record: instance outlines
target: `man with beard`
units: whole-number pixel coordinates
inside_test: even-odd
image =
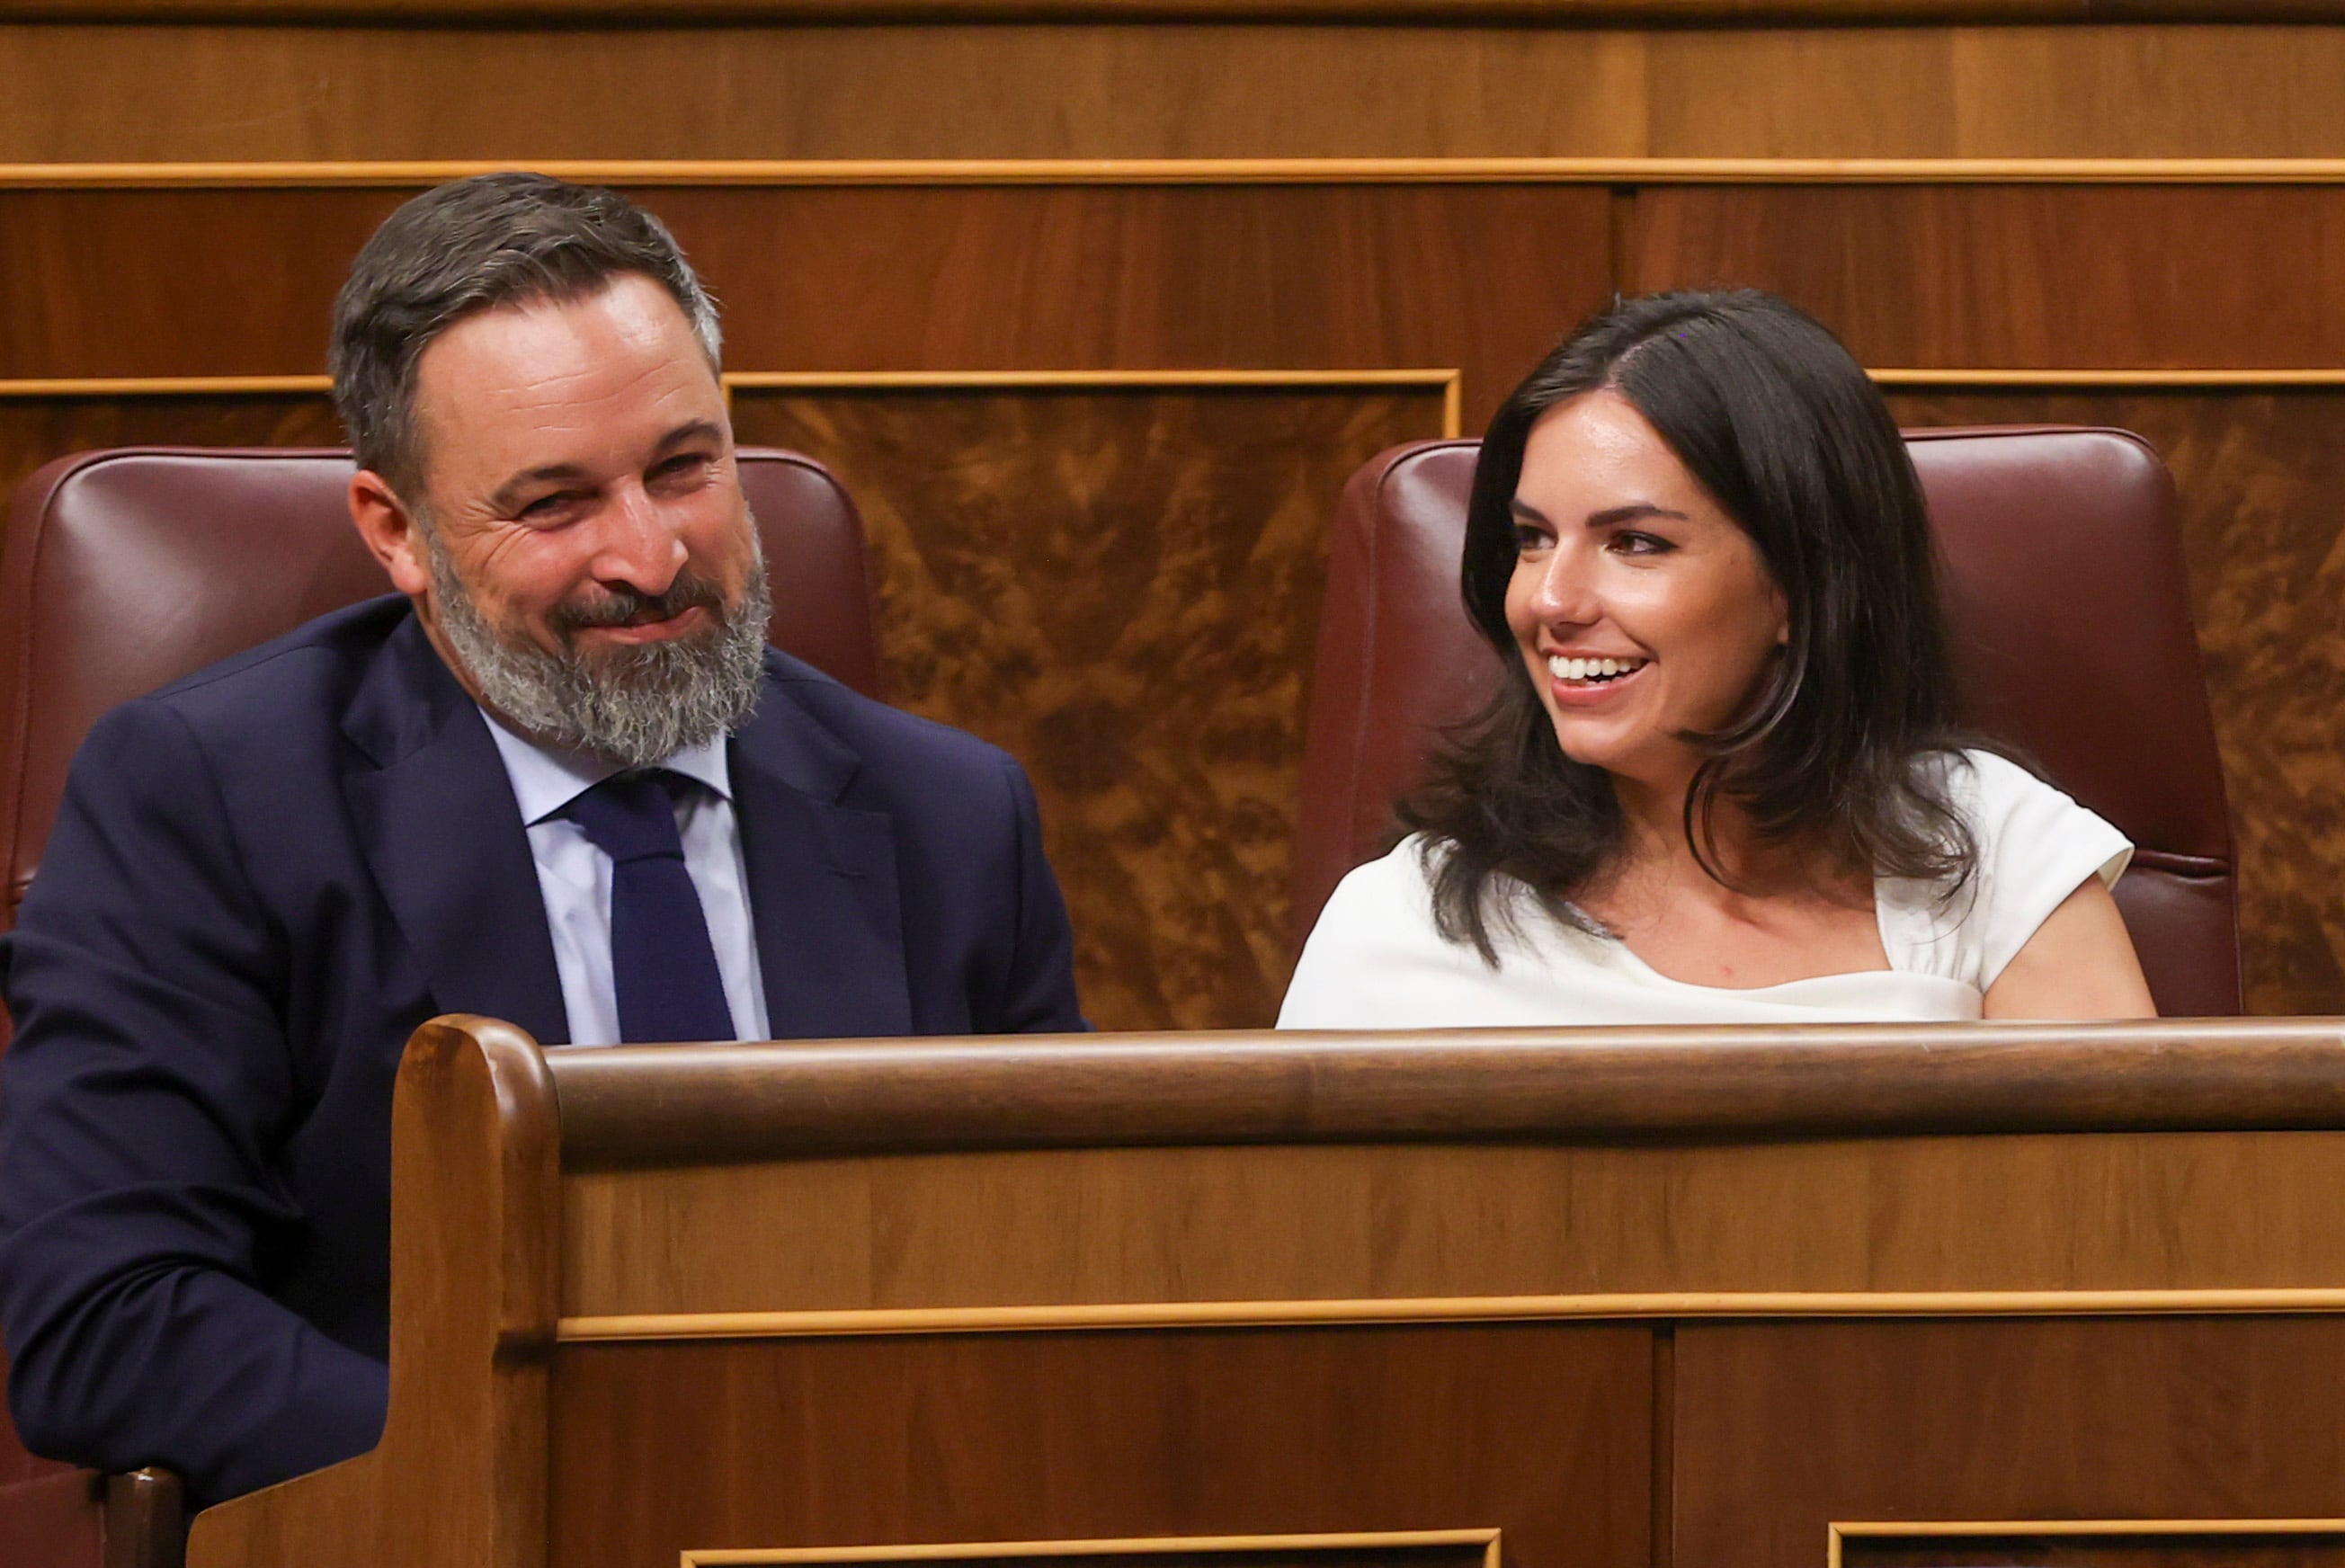
[[[766,645],[766,574],[736,476],[711,303],[663,227],[614,193],[509,174],[440,187],[394,213],[362,251],[335,308],[334,390],[358,459],[350,510],[399,594],[350,608],[116,711],[93,728],[0,970],[17,1034],[0,1070],[0,1307],[18,1427],[35,1452],[110,1469],[170,1465],[212,1502],[366,1451],[380,1437],[386,1388],[389,1124],[392,1079],[406,1037],[431,1016],[462,1010],[511,1018],[548,1044],[1079,1029],[1066,919],[1021,772],[992,747],[873,703]]]

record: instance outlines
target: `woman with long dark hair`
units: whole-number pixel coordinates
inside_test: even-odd
[[[1410,836],[1338,887],[1306,946],[1279,1021],[1291,1027],[2150,1016],[2148,989],[2109,890],[2132,850],[2111,825],[1961,730],[1920,485],[1884,403],[1863,371],[1825,329],[1778,298],[1747,291],[1665,294],[1618,303],[1584,325],[1512,393],[1485,438],[1469,504],[1462,576],[1466,610],[1507,665],[1494,698],[1433,762],[1427,783],[1397,808]]]

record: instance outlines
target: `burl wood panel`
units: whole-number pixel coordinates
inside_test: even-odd
[[[2345,153],[2345,35],[2333,26],[1662,28],[1238,25],[605,27],[78,26],[0,26],[0,161],[665,157],[674,158],[1457,157],[2336,157]]]
[[[2345,1287],[2345,1134],[2299,1132],[1980,1137],[1688,1147],[1372,1146],[1087,1149],[886,1158],[564,1175],[561,1311],[565,1317],[669,1312],[1706,1291],[1891,1291]],[[757,1245],[742,1245],[738,1216],[762,1215]]]
[[[1905,425],[2050,421],[2116,426],[2139,432],[2159,447],[2175,475],[2196,618],[2238,855],[2247,1007],[2252,1013],[2325,1015],[2345,1008],[2345,527],[2334,501],[2345,486],[2345,390],[2034,392],[1892,391],[1891,407]]]
[[[806,450],[838,473],[863,513],[875,566],[886,691],[898,705],[983,735],[1020,759],[1037,788],[1049,852],[1073,914],[1080,990],[1090,1019],[1106,1028],[1267,1027],[1286,978],[1286,898],[1304,711],[1335,498],[1351,470],[1386,445],[1442,431],[1437,389],[1273,388],[1247,389],[1030,389],[735,394],[735,420],[742,440]]]
[[[2345,1535],[2335,1532],[2271,1536],[2247,1536],[2179,1532],[2142,1535],[2062,1535],[2015,1533],[1991,1536],[1936,1535],[1917,1530],[1913,1539],[1855,1537],[1845,1542],[1842,1560],[1844,1568],[2339,1568],[2345,1563]]]
[[[0,398],[0,505],[23,478],[50,460],[76,451],[130,445],[266,446],[318,446],[340,444],[343,437],[325,395],[238,395],[221,396]]]
[[[1827,322],[1867,366],[1947,368],[2319,368],[2345,364],[2345,292],[2309,285],[2330,258],[2345,256],[2345,187],[1982,186],[1647,187],[1637,194],[1623,286],[1633,291],[1728,283],[1759,286],[1782,293]]]
[[[561,1347],[553,1371],[552,1563],[562,1568],[640,1568],[700,1548],[1500,1528],[1509,1559],[1547,1568],[1645,1568],[1647,1554],[1651,1350],[1647,1330],[1614,1326],[1364,1329]]]
[[[2335,1317],[1681,1325],[1674,1340],[1676,1561],[1752,1568],[1816,1568],[1830,1521],[1930,1520],[2329,1518],[2345,1517],[2345,1320]],[[1929,1561],[1934,1568],[1981,1560],[1952,1547]],[[2139,1555],[2104,1562],[2172,1562]]]

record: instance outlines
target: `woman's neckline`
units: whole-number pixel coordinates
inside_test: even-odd
[[[1883,966],[1835,971],[1751,986],[1715,986],[1670,976],[1655,967],[1603,923],[1573,904],[1570,908],[1590,921],[1594,928],[1573,933],[1599,943],[1617,954],[1639,976],[1687,990],[1727,996],[1754,996],[1826,982],[1859,980],[1876,976],[1905,976],[1914,973],[1897,966],[1897,951],[1890,927],[1888,901],[1883,897],[1881,878],[1873,878],[1873,912],[1885,962]]]

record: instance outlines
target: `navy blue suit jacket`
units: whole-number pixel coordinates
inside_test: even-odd
[[[450,1011],[504,1017],[551,1045],[566,1039],[565,1008],[526,834],[487,725],[399,599],[360,604],[109,713],[88,735],[15,931],[0,943],[0,976],[16,1031],[0,1067],[0,1303],[15,1421],[35,1452],[116,1470],[158,1462],[182,1471],[198,1502],[230,1496],[372,1448],[385,1413],[390,1091],[404,1041],[421,1021]],[[730,768],[771,1029],[781,1038],[1079,1029],[1068,924],[1023,774],[997,748],[863,698],[803,663],[769,649],[761,704],[731,744]]]

